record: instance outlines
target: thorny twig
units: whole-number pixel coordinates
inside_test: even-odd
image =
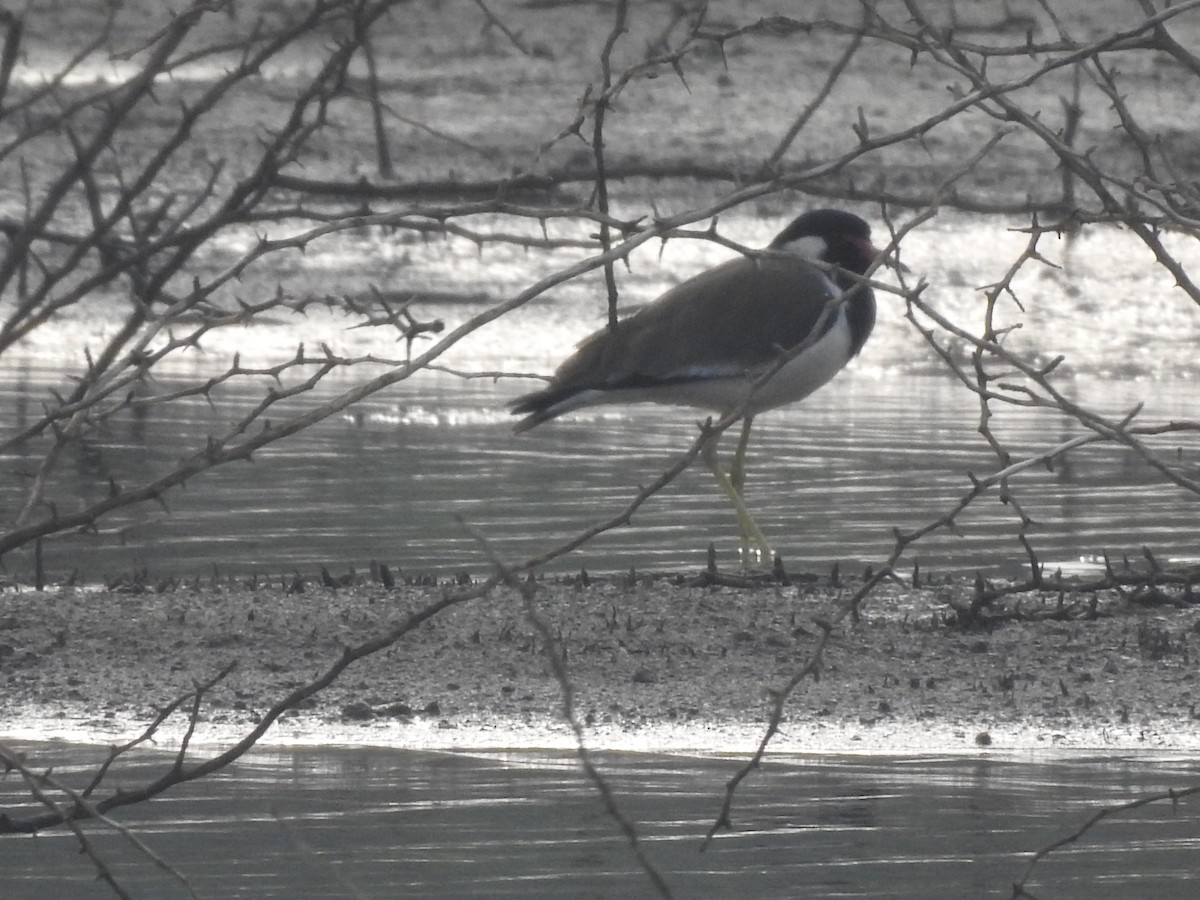
[[[89,528],[115,510],[155,498],[203,471],[250,455],[422,370],[433,367],[453,344],[561,284],[624,259],[653,238],[700,237],[733,246],[723,235],[687,229],[730,208],[787,191],[931,210],[939,207],[1034,213],[1027,248],[987,292],[980,332],[951,321],[923,299],[921,286],[904,291],[909,317],[958,380],[979,397],[981,432],[1000,464],[990,476],[973,479],[957,503],[921,528],[899,533],[887,559],[839,608],[838,621],[854,615],[873,589],[894,573],[903,553],[935,530],[955,528],[958,515],[983,494],[997,490],[1013,504],[1036,587],[1055,584],[1041,575],[1012,486],[1018,475],[1087,443],[1108,442],[1126,446],[1181,490],[1200,491],[1195,479],[1160,459],[1141,438],[1172,431],[1197,431],[1197,422],[1139,423],[1137,408],[1116,421],[1075,405],[1054,385],[1054,366],[1035,365],[1006,347],[991,315],[1025,264],[1038,260],[1037,239],[1048,227],[1074,231],[1094,222],[1128,226],[1186,293],[1200,304],[1200,291],[1160,237],[1165,228],[1195,233],[1200,226],[1200,198],[1184,164],[1141,122],[1113,59],[1129,53],[1162,53],[1189,75],[1200,74],[1200,64],[1167,30],[1200,6],[1197,0],[1160,8],[1142,0],[1142,20],[1093,40],[1077,41],[1045,5],[1058,35],[988,44],[966,39],[928,19],[919,3],[905,3],[908,20],[896,26],[871,2],[858,23],[773,17],[716,31],[695,15],[685,38],[672,48],[657,40],[644,58],[617,72],[605,51],[601,87],[584,95],[555,137],[531,150],[529,166],[470,183],[458,178],[380,186],[284,173],[327,123],[330,105],[353,90],[345,85],[356,42],[342,42],[291,105],[279,128],[264,134],[252,172],[231,174],[216,160],[190,197],[160,187],[169,161],[190,145],[192,130],[238,86],[300,37],[356,21],[361,40],[388,4],[329,0],[238,45],[242,59],[181,108],[169,136],[141,165],[118,157],[113,140],[169,73],[230,49],[228,43],[181,51],[195,23],[215,5],[196,3],[145,42],[138,72],[118,89],[103,85],[80,99],[63,93],[66,76],[103,45],[113,23],[45,82],[20,94],[11,81],[22,21],[8,13],[0,75],[0,116],[26,124],[0,148],[0,162],[45,139],[57,122],[70,149],[68,164],[37,191],[22,160],[26,214],[0,222],[10,251],[0,262],[0,282],[16,313],[0,321],[0,352],[102,288],[124,285],[125,320],[81,368],[76,384],[7,443],[47,442],[15,527],[0,535],[0,553],[72,528]],[[242,326],[274,310],[304,311],[307,301],[282,296],[232,306],[218,299],[259,261],[338,233],[385,228],[542,250],[596,250],[596,241],[545,233],[546,222],[600,225],[600,249],[499,302],[402,360],[299,349],[292,358],[256,366],[233,365],[183,388],[138,394],[161,362],[196,347],[214,329]],[[704,41],[719,48],[756,39],[825,40],[831,35],[850,39],[821,87],[758,168],[713,160],[611,160],[604,153],[604,112],[641,77],[682,66]],[[134,486],[111,485],[110,496],[81,510],[62,511],[46,488],[65,448],[118,415],[191,396],[211,397],[215,388],[235,378],[261,378],[274,384],[259,401],[180,465]],[[856,181],[854,168],[910,143],[925,144],[942,126],[978,111],[1038,141],[1062,169],[1059,197],[999,198],[943,186],[935,199],[927,189]],[[32,830],[154,796],[175,784],[212,773],[251,747],[285,709],[321,690],[356,660],[392,645],[420,623],[631,520],[637,509],[692,462],[703,442],[730,425],[737,416],[704,426],[691,449],[632,498],[623,512],[475,587],[428,605],[389,633],[349,650],[318,678],[288,694],[228,753],[188,766],[188,738],[167,776],[129,795],[92,800],[122,749],[116,749],[71,812],[62,807],[28,824]],[[781,160],[869,46],[899,49],[957,80],[941,109],[885,131],[863,117],[853,126],[857,142],[787,167]],[[603,199],[591,210],[574,203],[512,203],[515,190],[549,191],[563,186],[635,178],[695,177],[734,184],[722,196],[676,215],[614,218]],[[1015,459],[989,425],[1005,404],[1056,408],[1089,432]],[[1132,175],[1092,154],[1081,113],[1088,85],[1106,98],[1140,165]],[[253,222],[277,228],[209,277],[186,277],[196,249]],[[300,398],[334,370],[376,365],[391,369],[302,411],[267,419],[288,399]],[[368,327],[381,327],[402,340],[436,333],[429,323],[381,300],[382,316],[364,304],[345,304]],[[1065,72],[1074,80],[1062,128],[1025,104],[1022,91]],[[593,165],[536,168],[558,141],[579,134],[589,111],[594,114]],[[754,762],[769,746],[790,693],[819,666],[833,622],[825,622],[817,648],[773,697],[773,715]],[[186,701],[194,729],[205,685],[161,711],[137,742],[145,740]],[[973,348],[969,368],[940,348],[935,327]],[[521,221],[544,228],[541,238],[468,221],[485,215],[500,223]],[[729,824],[733,792],[752,766],[738,774],[711,834]],[[338,192],[343,211],[309,204],[322,192]],[[404,204],[383,214],[353,205],[378,201]],[[302,192],[307,200],[279,202],[279,189]],[[990,60],[1006,63],[1004,79],[987,70]],[[58,104],[55,115],[31,115],[49,101]],[[81,127],[94,110],[103,110],[95,127]],[[763,172],[759,180],[739,181],[745,170]],[[1024,379],[1015,386],[997,367]],[[85,215],[71,219],[77,200]]]
[[[1200,794],[1200,784],[1189,787],[1145,795],[1127,803],[1099,809],[1074,831],[1050,843],[1034,852],[1026,868],[1020,877],[1013,885],[1012,898],[1033,897],[1025,889],[1026,884],[1040,862],[1052,853],[1083,838],[1098,824],[1105,819],[1138,809],[1151,804],[1169,801],[1174,806],[1187,797]]]
[[[575,708],[575,688],[565,661],[565,650],[535,603],[536,585],[527,580],[519,579],[514,569],[505,564],[483,534],[460,518],[459,523],[475,540],[487,556],[500,579],[520,596],[525,614],[540,638],[544,653],[561,693],[562,716],[572,730],[581,767],[600,797],[609,815],[617,824],[638,863],[653,885],[659,897],[670,898],[674,896],[664,876],[646,853],[635,824],[622,811],[611,787],[600,771],[587,744],[585,733]]]
[[[128,827],[106,815],[87,799],[86,792],[78,792],[47,772],[39,773],[32,770],[21,756],[0,743],[0,761],[6,771],[17,771],[24,780],[32,796],[44,805],[50,813],[68,827],[76,837],[82,853],[86,854],[96,868],[98,879],[106,883],[118,896],[132,900],[133,896],[117,878],[111,867],[79,824],[78,818],[93,819],[118,832],[158,868],[167,873],[184,888],[188,895],[199,900],[198,895],[187,877],[158,854]],[[60,804],[48,791],[56,791],[64,795],[72,805],[70,809]]]

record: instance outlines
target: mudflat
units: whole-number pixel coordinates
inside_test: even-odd
[[[857,623],[846,617],[834,625],[816,677],[805,677],[790,695],[775,748],[801,751],[1196,749],[1200,744],[1195,644],[1200,633],[1200,607],[1165,589],[1147,603],[1127,591],[1064,599],[1055,594],[1006,597],[1006,621],[967,628],[955,624],[951,606],[970,604],[971,584],[953,581],[914,590],[897,584],[878,587]],[[73,589],[0,593],[0,736],[70,738],[114,743],[132,738],[166,705],[232,664],[236,665],[202,698],[195,741],[224,743],[251,729],[267,708],[325,671],[348,648],[376,639],[458,586],[391,588],[366,583],[338,588],[210,585],[131,593]],[[750,751],[765,733],[772,698],[810,658],[822,626],[853,586],[812,585],[747,588],[699,586],[686,577],[646,577],[543,582],[532,599],[538,616],[549,629],[574,691],[574,712],[590,747]],[[332,685],[286,713],[264,737],[264,743],[362,743],[425,748],[560,747],[575,741],[563,715],[563,687],[553,673],[545,644],[518,593],[499,587],[486,596],[449,607],[374,654],[352,664]],[[181,734],[187,723],[188,703],[165,722],[160,739]]]

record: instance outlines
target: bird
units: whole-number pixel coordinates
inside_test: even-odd
[[[513,427],[519,434],[572,411],[603,404],[652,403],[702,408],[724,416],[741,411],[742,429],[728,472],[719,464],[716,436],[704,443],[699,454],[738,513],[742,565],[775,560],[771,547],[746,507],[743,496],[746,452],[755,415],[802,400],[830,380],[861,351],[875,324],[876,306],[873,290],[863,277],[881,255],[871,241],[870,225],[858,215],[839,209],[822,208],[805,212],[788,224],[762,252],[729,260],[680,283],[634,313],[586,337],[541,389],[510,401],[511,414],[523,416]]]

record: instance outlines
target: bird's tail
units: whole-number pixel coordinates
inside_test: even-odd
[[[561,408],[563,397],[555,392],[544,390],[522,395],[509,404],[511,414],[525,416],[513,425],[513,432],[518,434],[529,430],[560,415],[565,409]]]

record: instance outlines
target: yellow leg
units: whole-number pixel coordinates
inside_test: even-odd
[[[740,538],[739,550],[743,568],[749,568],[755,564],[765,562],[761,555],[766,554],[769,563],[770,551],[763,541],[763,537],[745,505],[744,498],[745,472],[745,458],[754,416],[748,416],[743,419],[738,442],[729,469],[729,481],[741,501],[738,514]],[[753,537],[756,531],[758,535],[758,541]]]
[[[745,460],[753,419],[752,415],[746,417],[743,422],[739,439],[730,468],[730,481],[740,496],[744,496],[745,470]]]
[[[702,457],[712,474],[735,507],[739,523],[741,556],[743,565],[749,567],[755,562],[764,562],[769,565],[773,559],[771,547],[745,505],[742,492],[745,479],[745,456],[753,417],[748,417],[743,422],[741,435],[734,456],[730,473],[726,473],[720,466],[715,439],[707,442],[702,451]]]

